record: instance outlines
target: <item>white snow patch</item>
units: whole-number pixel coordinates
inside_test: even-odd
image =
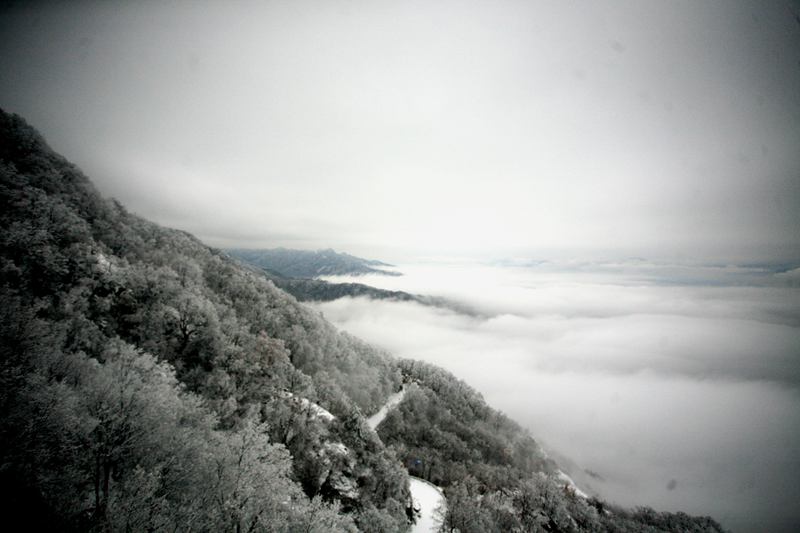
[[[307,410],[314,416],[329,422],[335,419],[335,416],[327,410],[319,405],[303,397],[297,397],[290,392],[284,391],[281,396],[285,398],[290,398],[299,403],[302,409]]]
[[[102,272],[109,273],[113,271],[114,267],[108,258],[102,253],[98,252],[94,257],[96,261],[96,269]]]
[[[371,429],[375,430],[385,418],[390,410],[400,403],[404,397],[406,392],[406,388],[402,388],[399,392],[390,395],[386,402],[379,411],[367,419],[368,424]]]
[[[580,489],[575,483],[572,478],[560,469],[559,469],[557,473],[557,478],[565,482],[570,489],[573,490],[576,495],[582,498],[587,499],[589,498],[589,495]],[[545,459],[550,458],[546,450],[539,445],[539,449]]]
[[[585,499],[589,498],[588,494],[581,490],[567,474],[560,470],[558,472],[558,478],[565,482],[570,489],[578,496]]]
[[[334,453],[342,455],[347,455],[349,451],[347,447],[343,443],[339,442],[327,442],[325,445],[326,449]]]
[[[437,508],[441,506],[443,511],[446,502],[442,490],[427,481],[411,476],[410,477],[410,489],[415,508],[419,506],[420,511],[416,522],[411,529],[411,533],[429,533],[437,531],[441,525],[441,521],[435,512]]]

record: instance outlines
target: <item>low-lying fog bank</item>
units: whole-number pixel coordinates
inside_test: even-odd
[[[710,515],[735,531],[793,531],[800,522],[796,504],[800,499],[800,454],[797,450],[800,422],[800,302],[795,271],[778,275],[760,268],[694,268],[645,265],[551,265],[498,267],[432,264],[400,267],[404,277],[362,276],[358,281],[383,288],[451,298],[477,309],[487,317],[467,316],[454,311],[411,303],[348,298],[316,305],[335,325],[404,357],[414,357],[444,366],[482,392],[490,403],[524,424],[549,448],[568,459],[561,462],[581,487],[618,503]]]

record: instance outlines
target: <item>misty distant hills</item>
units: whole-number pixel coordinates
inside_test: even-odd
[[[361,275],[369,273],[377,273],[387,275],[402,275],[398,273],[376,269],[372,266],[392,266],[376,260],[369,260],[338,252],[331,249],[312,251],[278,248],[274,249],[256,250],[234,249],[225,251],[232,257],[239,260],[260,272],[278,287],[291,294],[299,301],[330,301],[345,297],[357,297],[364,296],[374,299],[389,299],[403,301],[416,301],[422,303],[429,303],[426,299],[401,291],[393,291],[381,289],[359,283],[332,283],[314,278],[320,275]]]
[[[366,274],[401,275],[398,273],[374,267],[389,267],[393,265],[374,260],[365,259],[328,249],[315,251],[280,248],[273,249],[234,249],[226,250],[227,253],[250,264],[281,275],[288,278],[302,278],[309,279],[327,275],[362,275]]]
[[[250,262],[245,256],[261,257],[258,253],[266,250],[253,251],[249,250],[227,250],[228,254],[269,279],[278,287],[302,302],[326,302],[345,297],[366,297],[377,300],[390,300],[408,302],[414,302],[425,305],[449,309],[456,312],[472,316],[481,315],[479,311],[467,305],[440,297],[412,294],[407,292],[382,289],[360,283],[334,283],[317,279],[288,276],[272,268],[261,266],[258,261]],[[356,260],[352,263],[361,262],[362,267],[368,264],[390,266],[386,263],[368,260],[327,250],[313,252],[279,249],[265,251],[269,252],[277,251],[276,256],[284,255],[293,257],[292,268],[294,272],[311,272],[322,261],[321,256],[330,257],[331,252],[336,256]],[[389,275],[403,275],[399,273],[375,270],[379,273]],[[306,259],[311,264],[306,264]]]
[[[363,296],[375,299],[389,299],[403,301],[417,301],[421,303],[427,303],[424,298],[401,291],[393,291],[381,289],[359,283],[333,283],[322,280],[314,279],[288,277],[268,268],[260,268],[254,264],[249,265],[259,270],[279,288],[294,296],[298,301],[316,301],[323,302],[335,300],[344,297],[358,297]]]

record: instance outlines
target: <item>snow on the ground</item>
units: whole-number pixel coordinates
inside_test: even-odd
[[[315,417],[330,422],[335,419],[335,416],[323,407],[313,402],[306,398],[296,396],[290,392],[285,391],[281,394],[285,398],[290,398],[299,403],[302,409],[307,410]]]
[[[437,531],[441,523],[435,512],[436,508],[444,504],[444,496],[441,490],[433,484],[418,478],[410,476],[410,489],[415,506],[419,505],[420,513],[416,522],[411,529],[411,533],[429,533]]]
[[[562,470],[559,468],[557,478],[565,482],[570,489],[573,490],[576,495],[582,498],[587,499],[589,498],[589,495],[578,487],[569,475],[568,475]],[[546,450],[540,447],[540,450],[544,457],[544,458],[548,458],[549,456]]]
[[[415,508],[420,508],[416,523],[411,527],[411,533],[429,533],[438,531],[441,522],[436,513],[436,509],[441,506],[444,511],[445,499],[441,489],[424,480],[409,475],[411,494]],[[385,418],[390,410],[402,401],[406,392],[405,387],[398,392],[392,394],[378,412],[367,419],[369,427],[375,430]]]
[[[567,474],[560,470],[559,469],[558,474],[559,479],[566,482],[570,489],[574,491],[576,495],[582,498],[587,499],[589,498],[588,494],[581,490]]]
[[[341,455],[347,455],[349,452],[348,448],[344,444],[340,442],[326,442],[324,448],[336,454]]]
[[[390,410],[401,402],[407,389],[403,388],[398,392],[390,395],[386,402],[379,411],[367,419],[367,423],[371,429],[375,430],[387,415]]]

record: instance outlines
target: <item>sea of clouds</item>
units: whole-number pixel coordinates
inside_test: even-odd
[[[479,390],[490,404],[526,426],[585,490],[626,506],[647,505],[660,509],[710,515],[735,531],[794,531],[800,523],[800,449],[800,291],[797,272],[762,267],[676,266],[635,261],[626,263],[512,263],[489,265],[437,262],[398,267],[404,276],[360,276],[357,281],[383,288],[446,298],[459,305],[434,307],[410,302],[346,298],[314,306],[341,328],[400,356],[421,359],[443,366]],[[339,276],[329,281],[353,281]]]

